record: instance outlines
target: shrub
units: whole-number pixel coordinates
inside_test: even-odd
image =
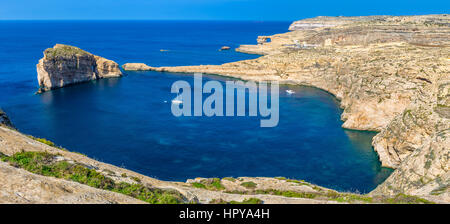
[[[240,185],[246,188],[252,188],[250,189],[256,188],[257,184],[251,181],[247,182],[240,183],[242,184]]]

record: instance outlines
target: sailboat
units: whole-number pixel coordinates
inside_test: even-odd
[[[174,104],[182,104],[183,103],[182,98],[183,97],[179,95],[179,90],[177,93],[177,97],[175,98],[171,101],[173,105]]]
[[[296,93],[294,91],[289,89],[290,90],[286,90],[286,93],[289,95]]]

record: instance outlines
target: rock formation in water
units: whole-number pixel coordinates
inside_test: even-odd
[[[123,65],[122,64],[122,68],[125,70],[130,71],[143,71],[150,70],[151,67],[143,63],[127,63]]]
[[[1,108],[0,110],[0,125],[4,125],[8,127],[14,127],[8,116],[6,114]]]
[[[38,80],[40,88],[39,92],[40,92],[63,87],[67,85],[94,80],[96,79],[118,77],[123,76],[117,63],[113,61],[92,54],[75,47],[61,44],[56,44],[53,48],[49,48],[44,51],[44,56],[37,65]]]
[[[398,169],[374,193],[384,194],[407,193],[439,197],[445,201],[450,201],[449,190],[449,161],[450,145],[447,140],[450,127],[450,97],[449,93],[450,77],[450,15],[426,15],[422,16],[380,16],[358,17],[320,17],[298,21],[291,26],[292,32],[270,36],[271,42],[264,42],[257,45],[242,45],[236,50],[250,53],[266,55],[256,59],[217,65],[159,67],[141,66],[147,70],[191,73],[198,72],[230,76],[246,80],[265,81],[277,81],[318,87],[332,93],[338,98],[343,109],[342,119],[344,128],[375,131],[381,132],[373,139],[373,145],[379,156],[383,166]],[[301,48],[298,43],[303,43],[313,48]]]

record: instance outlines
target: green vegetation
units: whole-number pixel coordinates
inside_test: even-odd
[[[56,155],[44,152],[21,152],[10,156],[0,153],[0,160],[8,163],[13,166],[24,169],[30,172],[41,175],[54,177],[69,180],[100,189],[107,190],[127,195],[149,203],[160,204],[169,204],[182,203],[186,200],[180,193],[174,190],[166,190],[151,188],[141,184],[141,180],[135,176],[130,178],[138,183],[133,184],[124,182],[116,182],[112,179],[93,169],[89,168],[82,164],[72,161],[58,161],[55,159]],[[427,200],[416,196],[412,196],[404,194],[398,194],[392,197],[380,196],[371,197],[364,195],[349,193],[342,193],[330,190],[321,190],[318,192],[307,192],[285,191],[273,189],[260,190],[256,190],[256,183],[250,181],[241,183],[241,185],[250,190],[246,191],[230,191],[225,193],[230,193],[246,195],[257,194],[266,194],[297,198],[302,198],[332,200],[343,203],[378,203],[401,204],[432,204],[433,202]],[[202,179],[200,182],[192,183],[193,187],[211,190],[225,190],[219,178]],[[214,201],[210,203],[242,204],[261,204],[262,200],[255,198],[250,198],[240,202],[232,201],[228,202],[220,200]],[[432,192],[437,195],[443,192],[448,187],[442,187]],[[287,179],[287,181],[301,184],[308,183],[300,181]],[[124,172],[121,177],[128,177]],[[108,173],[113,171],[103,170]]]
[[[231,201],[230,204],[263,204],[263,201],[257,198],[249,198],[247,199],[246,199],[241,202],[239,202]]]
[[[226,188],[221,184],[221,180],[218,178],[213,178],[213,179],[210,185],[214,187],[214,188],[218,190],[222,190]]]
[[[434,203],[425,199],[415,196],[408,195],[400,193],[393,197],[385,198],[382,199],[382,203],[397,204],[434,204]]]
[[[52,147],[59,149],[63,151],[68,151],[68,150],[59,146],[58,146],[53,142],[44,138],[39,138],[29,135],[28,136],[28,137],[36,141],[40,142],[49,146]],[[71,153],[78,153],[76,154],[82,155],[87,157],[88,156],[82,153],[78,152],[71,151],[73,152]]]
[[[38,138],[31,136],[30,136],[32,139],[47,145],[53,147],[57,147],[56,144],[51,141],[48,140],[44,138]]]
[[[257,198],[249,198],[247,199],[246,199],[241,202],[234,201],[230,201],[228,202],[221,199],[214,199],[210,201],[210,204],[263,204],[263,201]]]
[[[2,161],[9,162],[10,165],[21,168],[33,173],[48,176],[70,180],[96,188],[116,192],[130,196],[152,204],[167,204],[182,203],[184,199],[180,193],[176,191],[165,190],[150,188],[141,184],[132,184],[124,182],[117,183],[112,179],[107,177],[93,169],[88,168],[81,164],[75,162],[63,161],[54,162],[57,155],[43,152],[21,152],[9,157],[0,153],[0,158]]]
[[[287,197],[306,198],[314,198],[318,196],[318,194],[312,193],[299,192],[289,191],[282,191],[273,189],[270,189],[266,190],[256,190],[255,193],[258,194],[268,194],[282,196]]]
[[[231,181],[231,182],[235,182],[237,180],[234,178],[230,177],[226,177],[222,179],[224,180]]]
[[[327,198],[331,200],[334,200],[340,202],[344,202],[348,203],[355,202],[361,201],[359,202],[372,203],[374,198],[366,196],[357,194],[343,193],[341,193],[333,191],[328,191],[328,193],[326,195]]]
[[[27,137],[29,137],[34,140],[42,143],[48,145],[48,146],[57,148],[64,151],[69,151],[66,149],[58,146],[53,142],[44,138],[38,138],[30,135]],[[76,152],[73,153],[77,153],[81,155],[85,155],[84,154]]]
[[[403,194],[399,194],[393,197],[370,197],[366,195],[355,194],[351,193],[341,193],[334,191],[328,190],[330,191],[321,190],[321,192],[307,192],[285,191],[273,189],[267,189],[263,190],[257,189],[259,190],[247,191],[226,191],[226,193],[239,194],[243,195],[264,194],[274,195],[287,197],[298,198],[304,198],[322,200],[332,200],[343,203],[376,203],[399,204],[432,204],[433,202],[415,196],[411,196]]]
[[[197,188],[201,188],[206,189],[206,186],[204,184],[195,182],[191,184],[193,187]]]
[[[310,186],[314,188],[314,186],[312,186],[312,185],[308,183],[303,180],[287,179],[286,178],[286,182],[295,183],[299,184],[300,185],[305,185]]]
[[[250,188],[251,189],[256,188],[257,184],[251,181],[247,182],[240,183],[242,184],[240,185],[246,188]]]
[[[141,181],[141,179],[137,177],[132,177],[130,178],[136,182],[140,183]]]
[[[199,182],[196,182],[191,184],[193,187],[206,189],[211,190],[223,190],[226,188],[222,185],[221,180],[222,179],[216,178],[212,178],[208,179],[204,179]]]
[[[46,49],[44,53],[48,59],[49,58],[52,59],[58,57],[70,57],[74,55],[89,55],[89,53],[80,49],[76,47],[64,45],[60,45],[55,48],[50,48]]]

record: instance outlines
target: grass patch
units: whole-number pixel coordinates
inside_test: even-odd
[[[74,55],[78,55],[82,56],[85,55],[89,55],[89,53],[80,49],[76,47],[65,45],[59,45],[58,47],[54,48],[49,48],[44,51],[44,53],[48,59],[53,59],[57,57],[70,57]]]
[[[300,184],[298,185],[305,185],[310,186],[312,185],[308,183],[303,180],[288,179],[285,181],[287,182]]]
[[[191,184],[193,187],[206,189],[211,190],[224,190],[225,188],[222,184],[220,178],[212,178],[208,179],[204,179],[199,182],[195,182]]]
[[[221,184],[221,180],[218,178],[213,178],[212,182],[209,184],[212,186],[216,189],[218,190],[222,190],[226,188]]]
[[[196,188],[199,188],[206,189],[206,186],[204,184],[195,182],[196,183],[192,183],[191,185]]]
[[[224,180],[231,181],[231,182],[235,182],[237,180],[234,178],[230,177],[226,177],[222,179]]]
[[[138,183],[142,182],[141,181],[141,179],[137,177],[131,177],[131,179]]]
[[[43,152],[20,152],[22,153],[17,153],[10,157],[4,155],[0,155],[1,160],[7,162],[11,165],[17,167],[22,168],[30,172],[41,175],[54,177],[69,180],[90,186],[96,188],[116,192],[130,196],[152,204],[167,204],[182,203],[185,199],[179,192],[150,188],[141,184],[132,184],[123,182],[117,183],[111,178],[107,177],[93,169],[88,168],[81,164],[73,162],[62,161],[54,162],[56,155]]]
[[[369,203],[373,203],[374,201],[375,200],[371,197],[362,195],[354,194],[352,194],[340,193],[332,191],[329,191],[326,195],[327,198],[331,200],[336,200],[334,201],[349,203],[357,201]]]
[[[242,184],[240,185],[248,189],[252,189],[256,188],[257,184],[251,181],[247,182],[240,183]]]
[[[396,204],[434,204],[434,202],[429,201],[425,199],[415,196],[408,195],[400,193],[393,197],[383,199],[382,202],[383,203]]]
[[[37,141],[52,147],[56,147],[56,144],[51,141],[48,140],[44,138],[39,138],[31,136],[30,136],[33,140]]]
[[[263,201],[257,198],[249,198],[247,199],[246,199],[241,202],[234,201],[230,201],[230,204],[263,204]]]
[[[271,189],[267,190],[256,190],[255,193],[258,194],[268,194],[282,196],[286,197],[305,198],[310,198],[310,199],[314,198],[318,196],[318,194],[309,193],[303,192],[285,191],[276,190],[274,189]]]
[[[263,204],[263,201],[257,198],[249,198],[242,201],[243,202],[234,201],[230,201],[228,202],[221,199],[214,199],[210,201],[210,204]]]
[[[64,151],[68,151],[68,150],[59,146],[58,146],[53,142],[44,138],[39,138],[29,135],[27,136],[34,140],[47,145],[51,147],[57,148]],[[83,154],[78,152],[74,152],[74,153],[78,153],[78,154],[86,156],[86,155]]]

